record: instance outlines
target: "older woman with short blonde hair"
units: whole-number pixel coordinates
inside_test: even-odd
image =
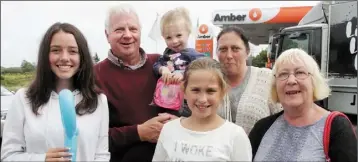
[[[323,146],[323,133],[326,119],[330,112],[314,103],[315,101],[323,99],[329,96],[331,91],[326,80],[320,72],[318,64],[311,56],[301,49],[290,49],[283,52],[276,61],[272,71],[271,97],[273,102],[281,104],[283,108],[282,112],[262,119],[257,122],[249,135],[252,146],[253,154],[253,161],[326,161]],[[339,116],[333,120],[332,125],[329,150],[328,154],[332,161],[356,162],[357,157],[357,140],[353,131],[350,121],[343,117]]]

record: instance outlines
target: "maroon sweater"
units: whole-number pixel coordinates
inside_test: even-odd
[[[106,95],[108,100],[109,112],[109,150],[111,153],[111,161],[151,161],[155,148],[155,144],[140,141],[137,129],[137,125],[142,123],[158,115],[159,112],[165,111],[164,109],[148,105],[151,103],[158,78],[153,74],[153,65],[160,55],[156,54],[150,54],[145,64],[141,68],[134,70],[127,70],[120,67],[111,62],[108,58],[95,65],[96,82],[99,87]]]

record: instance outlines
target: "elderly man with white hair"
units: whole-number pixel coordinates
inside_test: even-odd
[[[96,82],[99,87],[106,95],[108,99],[109,113],[109,149],[111,153],[111,161],[150,161],[154,153],[156,142],[164,123],[176,117],[176,116],[160,111],[167,111],[158,107],[150,106],[158,78],[153,72],[153,64],[158,58],[160,54],[148,54],[140,47],[141,39],[141,26],[138,15],[130,5],[124,4],[110,8],[105,23],[105,34],[110,45],[107,58],[99,63],[95,66],[96,78]]]

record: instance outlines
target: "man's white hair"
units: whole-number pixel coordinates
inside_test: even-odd
[[[122,3],[122,4],[110,7],[107,13],[105,21],[105,30],[109,32],[110,30],[110,23],[111,25],[110,19],[112,15],[117,14],[132,14],[136,16],[138,20],[138,22],[141,28],[140,20],[139,22],[139,17],[136,11],[132,5],[124,3]]]

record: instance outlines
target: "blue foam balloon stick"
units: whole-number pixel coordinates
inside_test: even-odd
[[[60,110],[61,114],[62,122],[65,134],[65,141],[64,143],[65,147],[70,148],[70,153],[72,153],[72,162],[75,162],[76,160],[77,143],[77,139],[78,131],[76,123],[76,117],[75,104],[74,97],[73,93],[69,90],[65,89],[61,91],[60,90],[59,97]]]

